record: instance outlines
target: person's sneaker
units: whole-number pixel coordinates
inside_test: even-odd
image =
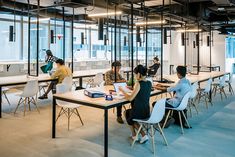
[[[131,140],[133,140],[134,141],[136,137],[137,136],[134,136],[130,135]],[[136,141],[139,141],[139,137],[137,137]]]
[[[167,128],[176,121],[175,120],[174,118],[172,118],[168,119],[168,121],[166,123],[164,128]]]
[[[124,124],[124,122],[122,118],[123,117],[117,117],[117,122],[121,124]]]
[[[142,144],[146,143],[149,139],[147,135],[146,134],[143,138],[142,136],[139,143]]]
[[[39,97],[37,98],[39,99],[47,99],[48,98],[47,95],[43,95]]]

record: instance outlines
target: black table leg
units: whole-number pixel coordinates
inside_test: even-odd
[[[129,79],[129,72],[127,72],[127,82]]]
[[[79,85],[82,89],[83,82],[82,78],[83,79],[81,76],[79,79]]]
[[[52,138],[55,138],[56,136],[56,101],[53,97],[52,111]]]
[[[0,85],[0,118],[2,118],[2,87]]]
[[[104,157],[108,157],[108,111],[109,110],[105,109],[104,118]]]

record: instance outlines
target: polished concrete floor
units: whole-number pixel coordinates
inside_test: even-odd
[[[40,114],[35,110],[26,113],[25,118],[23,115],[23,108],[20,108],[16,115],[12,113],[17,104],[18,98],[14,95],[15,90],[11,90],[8,95],[12,105],[10,107],[3,98],[3,117],[0,121],[0,157],[88,157],[99,157],[103,156],[103,112],[102,110],[81,106],[79,110],[85,125],[82,126],[77,116],[74,116],[71,121],[71,126],[69,132],[67,129],[67,121],[66,117],[61,117],[57,123],[57,139],[51,139],[51,99],[38,101]],[[235,157],[235,96],[231,96],[227,91],[228,99],[221,101],[219,95],[213,98],[213,102],[214,106],[210,106],[208,111],[203,103],[198,104],[200,112],[197,116],[194,110],[193,115],[189,120],[193,129],[186,129],[184,136],[180,132],[180,127],[173,125],[164,130],[169,146],[164,145],[163,140],[158,132],[155,134],[156,152],[156,156],[163,157],[176,157],[174,156],[185,157],[191,156],[200,157]],[[128,137],[130,132],[126,124],[122,125],[117,123],[113,110],[109,110],[109,157],[149,157],[153,156],[150,141],[143,145],[136,143],[133,149],[130,146],[130,141]]]

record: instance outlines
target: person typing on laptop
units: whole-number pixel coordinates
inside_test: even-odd
[[[170,87],[162,86],[155,86],[156,89],[174,93],[174,96],[171,98],[167,98],[166,104],[166,108],[167,107],[175,108],[179,106],[185,94],[191,90],[191,84],[189,80],[187,79],[186,78],[186,67],[184,66],[178,66],[176,69],[177,73],[177,77],[180,79],[175,86]],[[171,118],[169,118],[165,126],[166,128],[169,127],[170,124],[175,122],[175,120],[172,116]],[[168,112],[168,110],[166,110],[166,115]],[[163,117],[163,121],[165,120]],[[152,103],[155,104],[156,102]],[[184,123],[183,125],[185,125]]]
[[[123,93],[126,99],[132,102],[132,108],[127,110],[125,116],[126,116],[126,120],[129,126],[130,126],[131,133],[132,135],[131,137],[134,141],[136,134],[136,130],[138,130],[140,126],[139,125],[138,123],[133,121],[133,119],[146,119],[150,117],[150,109],[149,102],[152,85],[152,83],[150,81],[146,80],[147,70],[147,68],[142,65],[138,65],[134,70],[134,75],[135,73],[136,81],[133,90],[129,95],[121,86],[119,90]],[[148,137],[144,131],[142,129],[140,132],[142,136],[140,140],[140,142],[141,144],[146,142],[147,140],[148,142]]]
[[[120,71],[121,67],[121,63],[118,61],[114,62],[113,62],[111,66],[111,70],[107,71],[105,74],[105,85],[113,85],[114,82],[126,82],[126,80],[121,76]],[[120,107],[117,107],[117,122],[121,124],[125,123],[124,122],[122,118],[122,106],[118,106]],[[115,75],[116,73],[116,77],[115,79]]]

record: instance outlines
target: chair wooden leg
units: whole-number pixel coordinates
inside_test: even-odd
[[[26,108],[26,104],[27,98],[24,98],[24,115],[25,117]]]
[[[168,143],[162,130],[159,124],[160,123],[157,124],[159,129],[160,133],[162,136],[167,147],[168,145]]]
[[[76,107],[75,110],[80,120],[82,125],[84,125],[84,124],[78,111]]]
[[[229,87],[231,95],[235,94],[234,93],[233,89],[230,82],[229,84],[228,82],[229,86]]]
[[[31,111],[30,102],[30,98],[26,98],[28,99],[28,103],[29,111]]]
[[[3,94],[9,105],[10,106],[11,106],[10,102],[6,94],[6,92],[3,92]]]
[[[68,107],[68,129],[69,131],[70,121],[70,109]]]
[[[206,97],[208,100],[208,101],[211,105],[212,106],[213,106],[212,99],[210,99],[210,97],[208,93],[207,92]]]
[[[204,96],[205,100],[206,107],[208,110],[208,108],[207,95],[206,97],[206,95]]]
[[[179,110],[178,112],[180,123],[181,129],[181,133],[184,134],[183,126],[182,123],[181,114]]]
[[[182,110],[182,114],[186,122],[188,127],[190,127],[190,125],[183,111]]]
[[[198,112],[199,114],[198,109],[195,103],[193,101],[192,104],[194,107],[198,115]]]
[[[189,100],[189,102],[188,106],[190,113],[191,118],[192,116],[192,111],[191,107],[192,103],[192,100]]]
[[[221,96],[221,100],[223,100],[222,92],[222,88],[219,88],[220,96]]]
[[[169,110],[169,113],[168,111],[167,116],[165,120],[163,125],[162,130],[164,130],[165,126],[170,114],[172,111],[173,110]]]
[[[132,142],[131,147],[133,147],[138,138],[138,136],[143,126],[142,124],[141,124],[136,134],[136,136],[134,140]]]
[[[224,86],[222,89],[222,93],[223,93],[226,99],[227,99],[227,96],[224,90]]]
[[[58,115],[56,119],[56,123],[57,121],[62,114],[63,108],[62,106],[61,108]]]
[[[33,96],[32,99],[34,102],[33,103],[35,106],[38,112],[40,113],[40,112],[37,106],[36,100],[35,100]]]
[[[21,103],[22,99],[21,97],[20,100],[19,100],[16,108],[14,112],[14,114],[15,114],[19,106],[22,102]]]
[[[152,147],[154,155],[155,157],[155,147],[154,134],[154,129],[152,124],[151,126],[151,135],[152,143]]]

